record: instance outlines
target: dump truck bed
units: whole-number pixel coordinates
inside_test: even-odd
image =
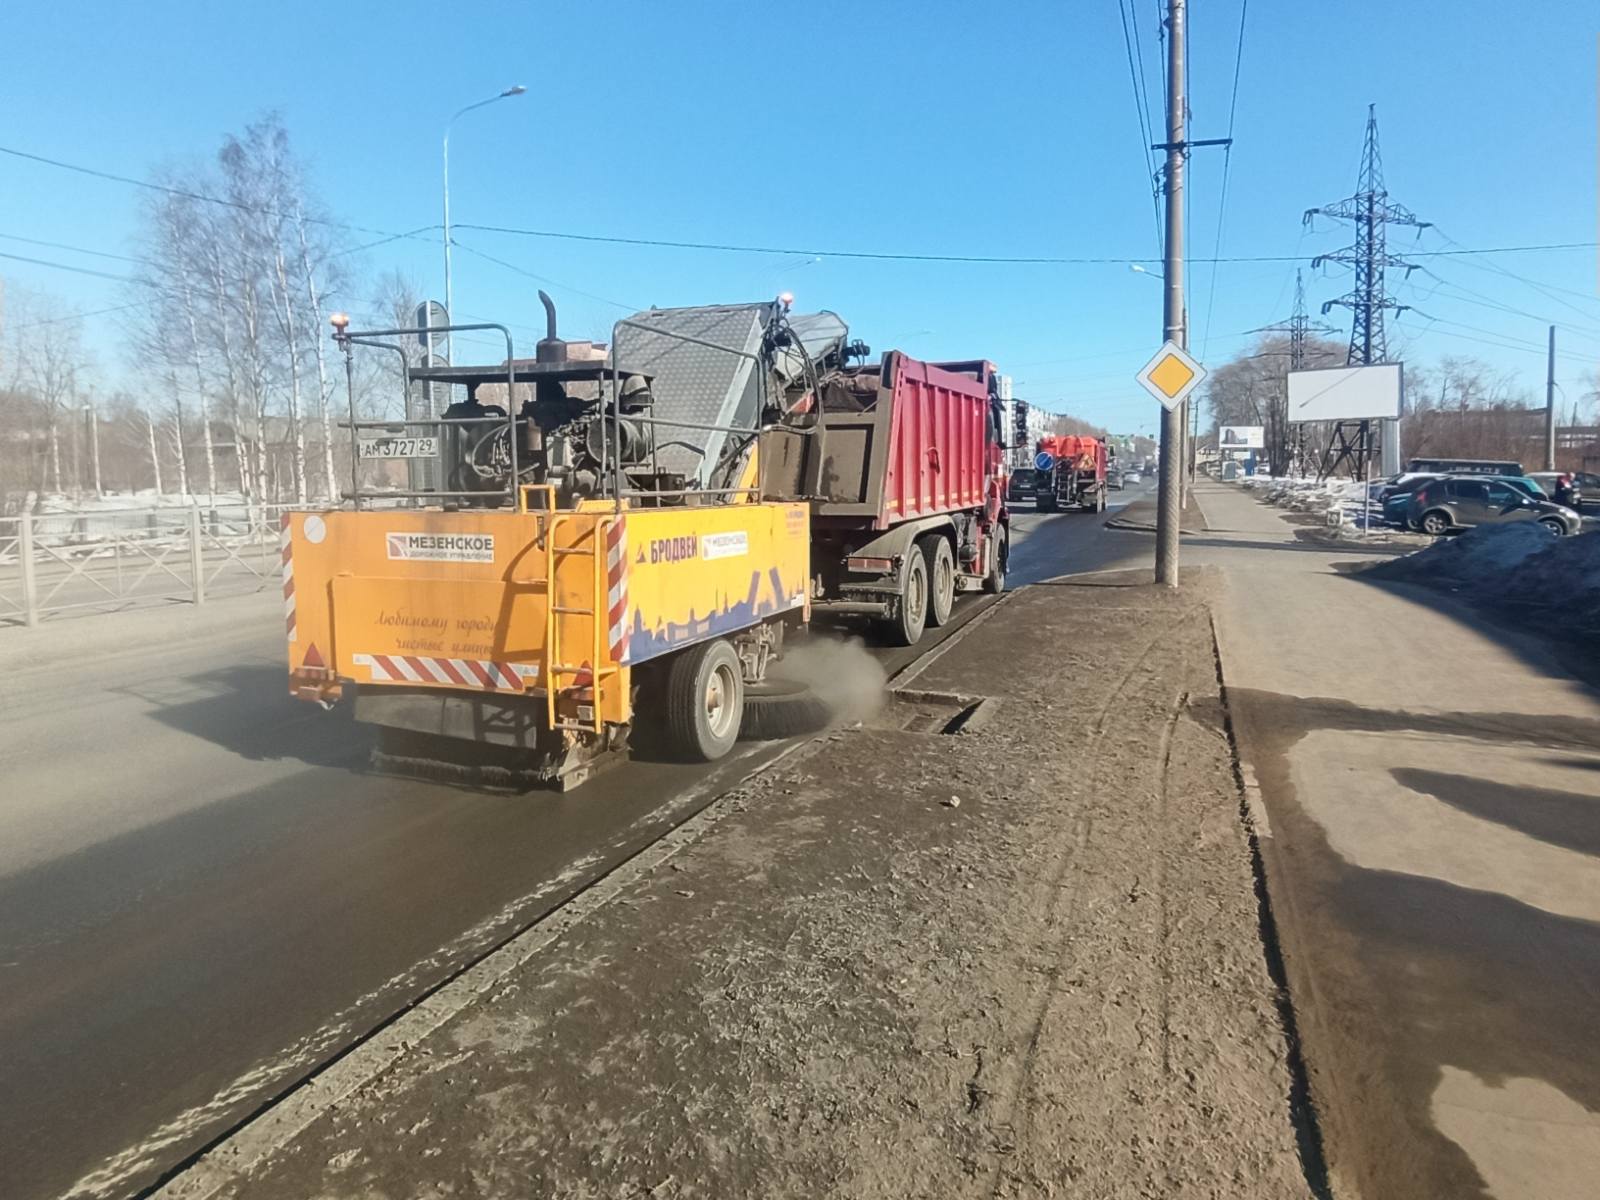
[[[902,522],[983,506],[989,477],[987,423],[990,419],[989,363],[951,364],[952,370],[890,351],[877,367],[864,368],[843,388],[824,398],[821,472],[817,484],[822,499],[813,510],[819,528],[885,529]]]

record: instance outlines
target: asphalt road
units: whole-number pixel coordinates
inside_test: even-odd
[[[781,750],[755,743],[710,768],[631,760],[570,794],[490,795],[366,773],[369,736],[340,712],[325,714],[286,697],[276,606],[258,597],[210,606],[81,619],[49,630],[0,633],[0,1016],[0,1195],[16,1200],[63,1195],[128,1196],[148,1188],[174,1166],[458,970],[562,902]],[[1012,587],[1068,572],[1132,565],[1149,558],[1150,539],[1103,529],[1103,516],[1019,514],[1014,525]],[[914,650],[875,650],[891,674],[937,642],[933,633]],[[972,595],[937,637],[948,637],[993,600]],[[1113,511],[1142,492],[1114,493]]]

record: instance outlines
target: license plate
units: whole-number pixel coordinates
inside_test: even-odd
[[[438,456],[438,438],[430,437],[385,437],[359,440],[359,456],[364,459],[389,459],[432,458]]]

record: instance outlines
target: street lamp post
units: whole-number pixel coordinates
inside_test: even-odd
[[[468,112],[494,103],[500,100],[524,94],[527,89],[522,85],[513,85],[495,96],[468,105],[457,111],[447,123],[443,139],[443,224],[445,291],[445,305],[447,321],[453,321],[454,315],[451,276],[451,234],[449,178],[449,141],[451,129],[456,120]],[[452,336],[446,331],[447,358],[454,364]]]
[[[92,474],[95,495],[98,499],[103,495],[98,434],[98,419],[96,409],[92,398],[82,406],[82,412],[88,423]]]

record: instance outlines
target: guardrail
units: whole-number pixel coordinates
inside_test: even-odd
[[[0,518],[0,626],[36,626],[46,619],[69,615],[123,610],[163,603],[204,603],[208,598],[273,590],[281,585],[280,517],[290,506],[198,503],[184,507],[34,514]]]

